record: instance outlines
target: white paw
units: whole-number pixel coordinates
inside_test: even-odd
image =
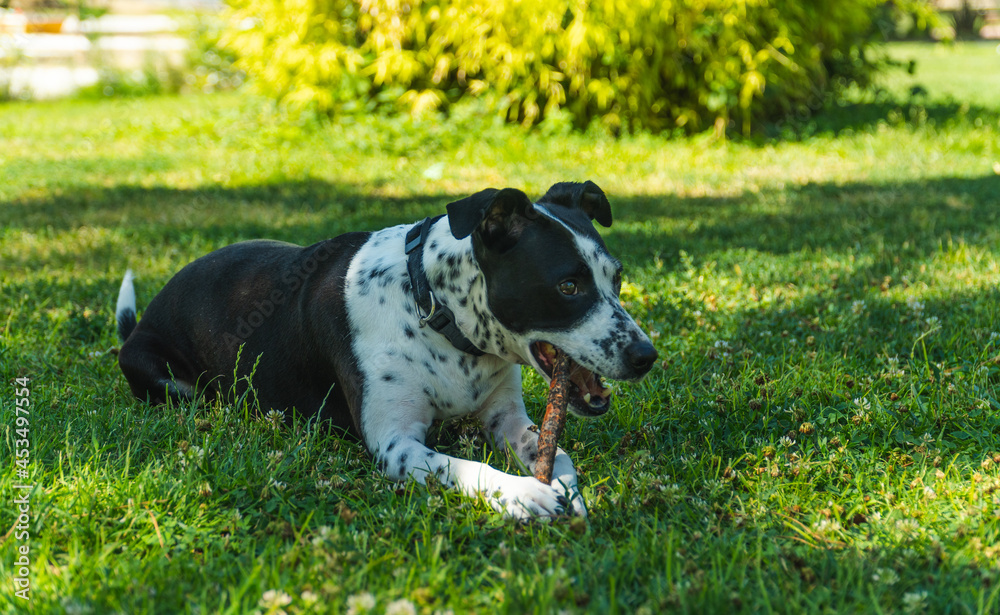
[[[494,509],[522,521],[527,521],[535,518],[568,515],[586,517],[587,513],[583,500],[575,484],[567,488],[560,480],[554,480],[550,486],[538,481],[533,477],[518,477],[510,476],[491,494],[490,502]]]

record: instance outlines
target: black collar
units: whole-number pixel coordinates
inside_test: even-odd
[[[407,256],[407,268],[421,327],[427,326],[441,334],[457,349],[475,356],[481,356],[485,353],[477,348],[469,339],[464,336],[456,324],[453,312],[446,306],[439,302],[430,290],[430,285],[423,267],[423,248],[432,225],[444,216],[440,216],[433,218],[427,218],[413,226],[407,233],[405,241],[405,252]]]

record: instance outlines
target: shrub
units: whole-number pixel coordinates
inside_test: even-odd
[[[415,113],[447,108],[463,98],[479,97],[507,119],[529,125],[546,119],[571,121],[582,128],[597,120],[611,130],[700,130],[713,125],[721,129],[734,122],[747,131],[752,121],[806,109],[849,82],[865,84],[878,64],[870,49],[875,31],[872,21],[879,0],[676,0],[552,0],[542,3],[508,0],[231,0],[230,26],[224,40],[259,89],[289,105],[331,114],[399,106]]]

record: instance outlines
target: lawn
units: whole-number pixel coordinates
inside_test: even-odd
[[[705,135],[682,139],[527,132],[462,115],[447,121],[350,117],[328,126],[284,116],[262,100],[244,94],[0,105],[0,369],[2,380],[0,611],[22,613],[27,603],[13,595],[19,547],[29,547],[30,612],[361,613],[373,602],[373,613],[735,612],[997,613],[1000,604],[1000,99],[969,84],[1000,73],[994,46],[910,47],[891,50],[918,60],[917,73],[810,119],[768,127],[759,138],[725,142]],[[626,266],[623,300],[654,339],[663,361],[641,384],[618,384],[615,408],[599,420],[570,419],[562,442],[576,460],[591,517],[586,524],[558,521],[520,525],[497,516],[485,503],[433,487],[384,480],[359,444],[305,423],[277,427],[240,405],[152,408],[133,399],[116,365],[113,307],[124,268],[136,270],[139,310],[184,263],[242,238],[268,237],[306,244],[350,230],[373,229],[441,212],[447,202],[486,187],[515,186],[537,197],[555,181],[592,179],[609,194],[616,221],[603,235]],[[436,449],[516,471],[503,452],[492,452],[471,423],[438,427]],[[526,401],[539,420],[546,391],[541,377],[526,371]],[[28,495],[30,541],[23,540],[11,500]],[[30,462],[21,469],[14,460],[18,429],[29,429]],[[16,400],[30,398],[27,426],[15,419]]]

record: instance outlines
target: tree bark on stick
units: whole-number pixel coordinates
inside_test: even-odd
[[[567,413],[569,380],[569,368],[570,360],[562,351],[558,351],[554,361],[549,393],[547,399],[547,403],[539,434],[537,459],[534,475],[536,479],[546,484],[551,484],[558,439],[565,425]]]

